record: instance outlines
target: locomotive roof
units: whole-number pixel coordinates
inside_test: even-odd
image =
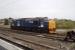
[[[24,18],[14,19],[17,20],[48,20],[48,18],[46,17],[37,17],[35,18]]]

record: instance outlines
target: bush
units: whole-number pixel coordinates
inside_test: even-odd
[[[75,29],[75,21],[69,20],[62,19],[64,20],[60,19],[62,20],[56,20],[57,26],[57,28],[62,29]]]

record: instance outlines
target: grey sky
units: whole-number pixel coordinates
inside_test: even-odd
[[[74,21],[75,17],[75,0],[0,0],[0,18],[4,18],[9,17],[9,16],[14,18],[23,17],[34,17],[39,16],[37,17],[42,16],[42,17],[46,16],[50,18],[62,18],[73,19]]]

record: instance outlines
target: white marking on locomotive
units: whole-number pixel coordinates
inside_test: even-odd
[[[33,23],[33,21],[29,21],[29,23]]]
[[[38,27],[44,27],[44,25],[42,24]]]
[[[44,25],[42,23],[40,27],[44,27]]]
[[[20,21],[18,21],[17,24],[17,26],[20,26]]]

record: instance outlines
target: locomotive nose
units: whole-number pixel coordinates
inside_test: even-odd
[[[56,29],[56,24],[55,20],[52,19],[48,21],[48,32],[51,33],[55,33]]]

